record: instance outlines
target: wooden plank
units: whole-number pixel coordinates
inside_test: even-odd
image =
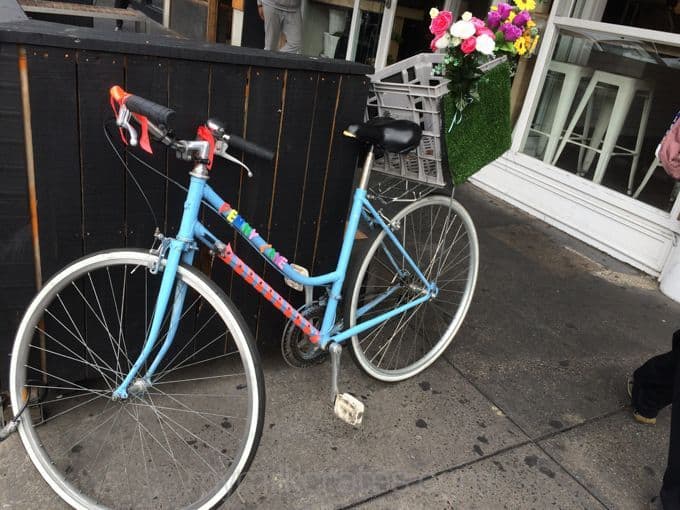
[[[0,190],[0,252],[3,262],[0,266],[0,389],[8,389],[9,358],[16,329],[24,311],[35,291],[35,283],[31,234],[31,225],[28,207],[28,193],[26,176],[20,87],[18,69],[17,46],[3,43],[0,47],[0,116],[3,120],[0,125],[0,174],[4,182]]]
[[[68,49],[27,47],[27,53],[33,136],[35,171],[42,277],[45,281],[63,267],[83,255],[83,229],[81,183],[81,171],[78,130],[79,126],[78,109],[76,55]],[[47,353],[47,371],[55,375],[83,377],[86,373],[81,365]],[[79,331],[85,331],[84,305],[77,293],[67,290],[60,295]],[[84,348],[55,321],[47,317],[45,326],[47,331],[75,352],[84,353]],[[71,324],[63,309],[57,308],[51,312],[58,314],[63,323]]]
[[[210,101],[209,110],[210,116],[219,120],[224,124],[226,132],[242,136],[244,128],[246,89],[248,74],[248,67],[234,66],[214,65],[212,69],[210,88]],[[227,202],[237,208],[239,201],[239,195],[242,175],[247,180],[240,167],[216,157],[210,177],[210,184],[217,193]],[[207,210],[203,220],[206,227],[225,243],[234,243],[236,233],[221,217]],[[218,260],[212,260],[211,276],[217,284],[229,293],[231,289],[231,285],[233,274],[230,268]]]
[[[279,145],[278,160],[273,196],[267,239],[283,256],[290,257],[292,263],[295,250],[301,199],[304,191],[307,157],[310,146],[310,134],[313,126],[318,74],[300,71],[288,71],[281,134]],[[260,338],[267,341],[277,342],[280,337],[286,318],[268,303],[261,303],[259,323]],[[291,296],[296,307],[304,303],[304,293],[292,291],[286,287],[282,276],[270,266],[266,266],[264,273],[265,279],[285,296]]]
[[[179,138],[194,139],[198,127],[205,122],[208,116],[208,98],[209,68],[201,63],[172,60],[168,61],[169,83],[168,105],[176,111],[175,124],[175,132]],[[187,193],[168,182],[166,209],[166,224],[165,229],[166,235],[175,236],[178,230],[184,203]],[[192,168],[191,164],[177,159],[172,155],[168,156],[168,176],[182,184],[188,187],[189,183],[189,173]]]
[[[341,60],[323,59],[262,50],[263,44],[255,44],[252,48],[231,46],[222,44],[210,45],[200,42],[180,39],[163,34],[148,34],[144,38],[134,37],[119,37],[112,31],[101,31],[56,24],[36,24],[29,22],[4,23],[0,36],[0,42],[32,44],[39,38],[42,45],[76,49],[142,55],[204,62],[289,69],[348,74],[365,74],[373,72],[373,68],[367,65]],[[260,33],[260,40],[263,41],[263,22],[257,17],[258,24],[255,31]],[[246,21],[250,14],[251,2],[246,5]],[[252,8],[256,11],[256,4],[252,1]]]
[[[219,6],[219,0],[208,0],[207,14],[206,21],[206,41],[214,43],[216,42],[217,34],[217,29]]]
[[[126,175],[126,214],[126,246],[148,248],[152,244],[155,227],[163,228],[165,219],[165,198],[167,181],[154,173],[129,155],[127,159],[129,168],[145,194],[156,218],[150,213],[148,205],[130,175]],[[168,105],[168,61],[147,57],[129,56],[126,60],[126,80],[125,87],[127,91],[163,105]],[[153,154],[148,154],[139,148],[131,149],[133,154],[149,165],[166,173],[168,151],[161,143],[152,143]]]
[[[113,84],[124,84],[124,62],[122,56],[105,53],[77,52],[77,80],[81,166],[82,205],[84,240],[84,253],[91,253],[107,249],[123,247],[125,242],[125,171],[108,143],[103,127],[105,122],[113,120],[108,91]],[[90,346],[101,353],[111,351],[107,334],[100,321],[86,305],[85,310],[85,328]],[[99,295],[98,308],[109,323],[115,323],[115,306],[110,294]],[[82,291],[90,302],[97,302],[91,288],[84,285]],[[108,288],[100,273],[98,281],[95,275],[95,288]],[[122,142],[115,141],[118,147],[122,149]]]
[[[366,77],[343,76],[337,109],[333,125],[332,143],[329,149],[330,161],[326,181],[315,252],[314,273],[328,272],[334,268],[342,241],[345,221],[351,200],[352,186],[357,165],[357,158],[360,145],[353,140],[343,136],[342,132],[349,124],[363,120],[369,81]]]
[[[250,73],[245,138],[270,149],[276,149],[280,126],[281,98],[284,74],[278,69],[253,68]],[[246,155],[243,161],[253,170],[254,178],[244,178],[239,203],[239,210],[251,226],[264,235],[267,231],[274,178],[274,163]],[[255,334],[258,314],[258,296],[249,285],[240,278],[234,278],[232,296]],[[257,273],[262,274],[265,262],[240,236],[236,241],[236,253]]]
[[[78,78],[80,137],[82,176],[85,253],[124,246],[125,202],[125,171],[113,153],[104,133],[103,128],[104,122],[113,118],[108,92],[111,85],[124,83],[124,69],[122,56],[104,53],[78,52]]]
[[[338,93],[339,76],[322,74],[319,78],[317,94],[317,100],[314,107],[314,120],[309,139],[309,148],[307,157],[306,180],[305,189],[301,204],[294,261],[300,265],[312,269],[317,227],[321,210],[321,200],[329,156],[328,151],[336,105],[335,99]]]
[[[76,60],[72,52],[55,48],[28,48],[27,52],[34,146],[42,270],[43,279],[47,281],[57,270],[83,255],[83,229],[81,205],[81,174],[78,129],[78,110]]]
[[[149,206],[135,184],[131,176],[126,173],[125,215],[126,223],[126,246],[147,249],[152,245],[154,231],[157,226],[162,230],[165,219],[165,205],[167,181],[147,168],[128,154],[127,158],[128,166],[149,201],[153,214],[149,211]],[[149,57],[129,56],[126,59],[126,76],[125,89],[131,93],[164,105],[168,104],[168,61]],[[144,338],[149,318],[154,305],[158,285],[150,282],[145,282],[138,278],[130,278],[128,282],[129,296],[126,301],[125,320],[125,338]],[[131,148],[130,152],[146,163],[166,174],[168,153],[166,148],[161,144],[152,142],[153,155],[138,148]]]
[[[61,15],[94,18],[117,19],[122,19],[143,21],[145,17],[141,14],[133,10],[97,6],[64,2],[55,2],[47,0],[19,0],[19,3],[25,12]]]

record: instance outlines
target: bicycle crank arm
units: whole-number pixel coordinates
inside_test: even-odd
[[[340,344],[333,342],[328,348],[331,358],[332,377],[331,386],[331,393],[334,410],[335,415],[347,423],[356,427],[360,425],[362,421],[365,408],[364,404],[360,400],[348,393],[339,393],[338,386],[342,348]]]

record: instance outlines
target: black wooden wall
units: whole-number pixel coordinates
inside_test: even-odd
[[[362,119],[368,84],[366,66],[268,54],[262,51],[214,46],[181,41],[144,41],[134,33],[114,39],[82,29],[66,38],[60,28],[34,21],[0,25],[0,170],[0,353],[0,388],[6,388],[8,360],[15,329],[36,287],[19,78],[19,50],[26,51],[35,166],[41,269],[44,281],[72,259],[99,250],[123,246],[150,247],[155,225],[147,207],[107,143],[102,125],[111,115],[107,92],[112,84],[120,84],[130,91],[176,109],[176,131],[180,137],[193,137],[197,126],[210,115],[222,119],[231,132],[277,151],[274,163],[245,156],[255,176],[249,179],[234,166],[217,161],[211,176],[211,185],[287,258],[319,272],[332,269],[339,249],[356,164],[357,146],[340,135],[347,123]],[[206,256],[198,261],[222,287],[229,291],[249,323],[259,343],[278,342],[283,324],[279,314],[218,262],[213,268]],[[175,233],[182,211],[183,193],[130,159],[130,165],[149,197],[165,233]],[[189,167],[156,146],[154,155],[143,158],[174,179],[187,183]],[[264,266],[264,262],[236,240],[235,251],[285,295],[291,294],[279,276]],[[216,216],[206,210],[204,222],[225,241],[234,241],[233,232]],[[302,295],[292,298],[300,304]]]

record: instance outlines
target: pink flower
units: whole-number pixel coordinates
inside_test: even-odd
[[[475,37],[471,37],[469,38],[464,40],[461,44],[461,51],[466,55],[471,53],[475,51],[476,47],[476,39]]]
[[[503,20],[507,19],[510,13],[513,9],[512,6],[507,3],[503,2],[502,2],[497,5],[497,11],[500,16],[501,20]]]
[[[438,39],[442,35],[448,30],[452,23],[453,19],[452,13],[449,11],[440,11],[438,15],[432,20],[429,28],[431,33],[435,35]]]
[[[476,35],[478,35],[480,30],[487,27],[484,21],[478,18],[474,17],[472,17],[470,21],[472,22],[476,30]]]
[[[476,35],[476,36],[487,35],[491,37],[494,41],[496,37],[494,32],[490,29],[486,27],[483,27],[485,28],[479,30]]]

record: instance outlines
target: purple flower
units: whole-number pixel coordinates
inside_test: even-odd
[[[528,11],[522,11],[518,14],[517,14],[513,20],[513,24],[519,27],[523,28],[530,19],[531,21],[531,17]]]
[[[496,30],[500,24],[501,22],[501,18],[500,14],[496,11],[491,11],[488,13],[487,20],[487,24],[491,29]]]
[[[503,2],[502,2],[497,5],[497,11],[501,18],[501,20],[503,20],[507,19],[510,13],[513,9],[513,7],[507,3]]]
[[[502,25],[500,29],[504,36],[504,39],[509,42],[513,42],[517,40],[523,33],[522,29],[510,23],[506,23]]]

